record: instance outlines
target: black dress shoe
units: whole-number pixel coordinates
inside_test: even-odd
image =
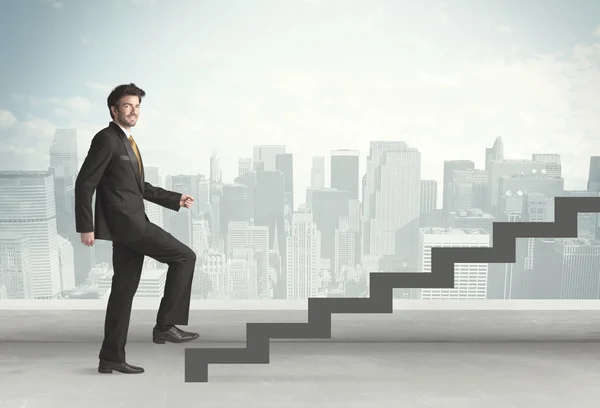
[[[115,371],[127,374],[137,374],[144,373],[145,370],[141,367],[134,366],[129,364],[125,362],[119,363],[107,361],[101,359],[99,363],[98,370],[99,373],[109,374]]]
[[[169,330],[165,331],[161,331],[156,328],[153,329],[153,342],[157,344],[163,344],[166,342],[178,343],[182,343],[192,341],[199,337],[198,333],[187,332],[180,329],[173,325]]]

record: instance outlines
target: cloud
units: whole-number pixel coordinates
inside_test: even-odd
[[[456,79],[447,76],[442,74],[436,74],[424,72],[421,72],[416,75],[418,79],[422,81],[422,83],[431,85],[439,87],[453,87],[459,85]]]
[[[505,25],[500,25],[495,28],[496,30],[497,31],[509,34],[512,34],[512,30],[509,26]]]
[[[49,163],[48,150],[54,133],[56,128],[52,123],[46,120],[30,116],[19,120],[12,112],[5,110],[0,110],[0,149],[0,162],[3,169],[14,169],[18,170],[31,169],[46,170]]]
[[[171,63],[179,64],[189,68],[192,66],[201,66],[209,63],[220,62],[230,55],[227,51],[216,49],[199,49],[196,47],[191,47],[178,52],[174,58],[171,58]],[[150,58],[158,58],[160,54],[154,53],[146,53],[145,57]]]
[[[12,112],[5,110],[0,110],[0,130],[5,130],[11,128],[17,121],[16,117],[12,114]]]
[[[359,30],[366,34],[372,35],[381,33],[381,26],[384,20],[384,11],[381,6],[377,6],[368,12],[366,17],[358,23]]]
[[[589,156],[600,153],[600,115],[600,72],[596,62],[600,56],[600,44],[580,45],[560,54],[535,55],[527,58],[513,58],[513,54],[490,59],[463,58],[443,67],[443,71],[416,71],[412,75],[379,67],[369,71],[287,67],[282,65],[272,70],[264,82],[271,85],[269,96],[254,113],[254,124],[269,121],[280,129],[278,133],[304,168],[298,172],[305,186],[310,157],[337,148],[359,148],[363,153],[362,166],[371,139],[402,139],[422,151],[422,178],[441,179],[443,159],[473,159],[479,167],[483,166],[484,149],[490,146],[497,135],[503,137],[508,158],[531,158],[531,153],[542,152],[562,154],[567,188],[586,188],[582,181],[588,176]],[[277,106],[268,105],[267,101],[278,101]],[[250,140],[265,140],[266,136]]]
[[[81,97],[69,97],[65,98],[53,97],[42,97],[31,95],[11,94],[12,98],[26,103],[32,107],[45,107],[49,106],[53,108],[55,113],[60,115],[75,114],[86,114],[90,112],[91,104],[87,98]]]
[[[154,6],[158,4],[158,0],[112,0],[113,6],[124,7],[134,6],[139,7],[145,7]]]
[[[598,37],[600,37],[600,25],[595,29],[593,34]]]
[[[50,4],[53,8],[57,9],[61,9],[64,8],[64,3],[59,1],[51,0],[41,0],[45,3]]]
[[[106,94],[107,97],[114,87],[109,85],[99,83],[95,82],[86,82],[85,85],[89,88],[102,93]]]

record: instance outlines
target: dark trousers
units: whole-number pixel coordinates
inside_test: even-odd
[[[188,323],[192,284],[195,266],[196,256],[193,251],[170,234],[151,222],[147,221],[145,234],[140,241],[123,243],[113,240],[113,264],[114,274],[112,280],[112,285],[107,307],[105,320],[104,339],[99,355],[100,359],[116,362],[125,362],[125,348],[130,320],[133,299],[139,284],[143,265],[144,257],[147,256],[168,265],[167,275],[164,292],[157,315],[156,322],[161,325],[187,325]]]

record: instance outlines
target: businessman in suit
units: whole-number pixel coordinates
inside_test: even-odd
[[[117,86],[108,97],[107,102],[112,121],[93,137],[89,151],[77,177],[75,189],[75,207],[76,229],[81,235],[81,243],[91,247],[96,239],[112,241],[114,274],[105,317],[104,339],[100,350],[98,372],[110,374],[113,370],[125,373],[144,373],[144,368],[131,365],[126,362],[125,351],[133,299],[138,287],[145,255],[168,265],[166,284],[153,331],[153,342],[160,344],[167,342],[181,343],[197,339],[199,334],[183,331],[175,325],[188,325],[191,290],[196,258],[193,251],[161,228],[150,222],[145,213],[144,199],[175,211],[193,206],[193,197],[156,187],[145,181],[143,161],[137,145],[130,132],[139,118],[141,102],[146,93],[133,83]],[[92,214],[92,196],[96,191],[95,214]]]

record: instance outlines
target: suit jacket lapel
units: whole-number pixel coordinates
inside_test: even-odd
[[[110,122],[110,125],[115,128],[120,136],[129,157],[131,165],[133,170],[139,187],[142,192],[144,191],[142,178],[143,176],[143,162],[140,163],[142,167],[142,175],[140,175],[138,166],[137,161],[137,157],[134,152],[133,147],[129,141],[121,128],[114,122]],[[141,152],[140,157],[141,159]]]

